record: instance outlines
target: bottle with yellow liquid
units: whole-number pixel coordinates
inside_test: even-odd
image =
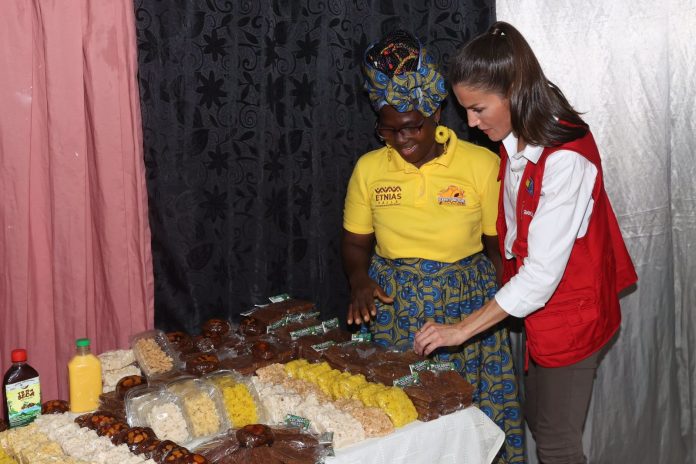
[[[90,340],[86,338],[76,339],[76,355],[68,362],[70,408],[71,412],[77,413],[81,413],[93,411],[97,409],[99,405],[99,397],[102,392],[102,376],[100,360],[90,352]]]

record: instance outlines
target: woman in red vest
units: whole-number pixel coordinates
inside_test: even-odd
[[[586,463],[582,448],[582,434],[600,351],[618,330],[620,323],[619,292],[638,280],[604,187],[600,156],[589,128],[557,87],[546,78],[532,50],[521,34],[508,23],[499,22],[458,51],[450,64],[450,81],[458,102],[466,109],[469,126],[481,129],[491,140],[501,142],[501,189],[497,228],[500,247],[504,263],[504,286],[482,309],[456,325],[425,324],[414,339],[417,353],[428,354],[439,347],[458,345],[511,316],[524,319],[527,338],[526,419],[536,441],[539,458],[544,463]]]

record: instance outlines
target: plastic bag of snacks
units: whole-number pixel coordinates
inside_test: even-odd
[[[172,348],[166,335],[161,330],[151,330],[135,334],[131,340],[131,346],[136,359],[140,368],[149,381],[166,378],[181,370],[181,363],[178,354]]]
[[[200,445],[195,451],[208,459],[208,461],[223,464],[278,462],[314,463],[322,462],[325,457],[332,454],[330,440],[322,440],[320,436],[306,432],[301,432],[298,428],[272,427],[260,424],[251,424],[242,428],[233,430],[224,436]]]
[[[208,439],[227,431],[229,425],[220,393],[211,383],[197,379],[184,378],[168,383],[166,388],[170,392],[178,396],[182,404],[190,426],[191,439],[196,441]]]
[[[203,378],[215,385],[221,394],[226,414],[231,426],[238,428],[250,424],[267,422],[268,416],[259,398],[255,388],[249,379],[244,377],[233,371],[225,370],[220,370],[207,375]]]
[[[133,427],[137,426],[150,427],[160,440],[170,440],[179,444],[184,444],[191,441],[191,427],[185,413],[181,399],[161,386],[156,387],[137,387],[129,390],[126,396],[126,412],[128,424]]]

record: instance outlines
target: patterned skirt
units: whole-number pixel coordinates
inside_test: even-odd
[[[378,312],[370,327],[375,342],[385,346],[394,346],[404,349],[412,348],[417,331],[428,321],[446,324],[459,322],[481,307],[496,294],[495,270],[489,259],[482,252],[453,263],[443,263],[424,259],[412,258],[390,260],[375,255],[372,259],[369,274],[389,295],[394,296],[393,304],[386,305],[375,299]],[[457,369],[475,388],[474,403],[506,433],[506,439],[496,463],[525,463],[523,423],[511,350],[508,329],[499,325],[467,341],[464,345],[438,349],[435,353],[436,360],[453,362]]]

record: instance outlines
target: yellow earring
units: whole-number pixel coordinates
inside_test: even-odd
[[[446,144],[450,137],[450,133],[448,128],[445,126],[441,125],[437,125],[435,129],[435,141],[439,144]]]

